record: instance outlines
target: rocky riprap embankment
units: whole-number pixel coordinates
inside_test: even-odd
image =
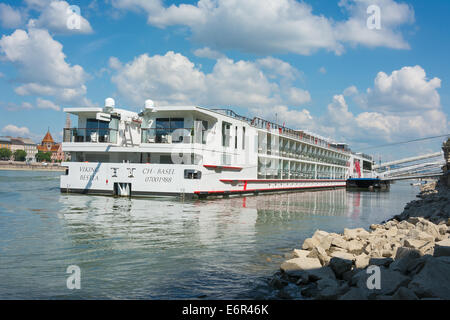
[[[403,213],[394,219],[383,224],[370,226],[370,232],[363,229],[344,229],[343,235],[317,230],[312,237],[305,240],[301,249],[294,249],[288,260],[281,264],[281,271],[274,275],[270,283],[278,292],[278,297],[283,298],[344,299],[356,300],[367,299],[450,299],[450,198],[448,189],[436,186],[437,194],[431,189],[421,193],[423,199],[409,204]],[[367,272],[368,266],[379,266],[381,282],[380,289],[368,289],[367,280],[372,274]]]
[[[395,220],[402,221],[407,219],[410,217],[422,217],[427,219],[436,224],[446,221],[450,218],[450,189],[445,184],[433,182],[425,185],[421,187],[421,193],[417,196],[422,199],[413,201],[407,204],[404,210],[401,214],[394,217]]]

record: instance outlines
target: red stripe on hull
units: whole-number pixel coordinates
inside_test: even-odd
[[[316,180],[318,179],[314,180],[269,180],[247,179],[249,180],[243,179],[235,179],[237,180],[231,179],[220,179],[220,181],[225,183],[234,182],[248,182],[252,183],[259,182],[269,183],[278,182],[346,182],[346,180]]]
[[[240,167],[225,166],[209,165],[204,165],[205,168],[210,169],[217,169],[234,170],[241,170],[244,168]]]
[[[345,185],[331,185],[329,186],[317,186],[301,187],[297,187],[275,188],[267,188],[255,189],[239,190],[235,190],[207,191],[194,191],[194,194],[215,194],[236,193],[250,192],[271,191],[283,191],[287,190],[306,189],[324,188],[345,187]]]

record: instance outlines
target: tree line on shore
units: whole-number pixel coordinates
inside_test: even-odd
[[[0,148],[0,160],[11,160],[12,156],[14,159],[14,161],[25,162],[26,160],[27,152],[23,150],[15,150],[13,153],[10,149],[6,148]],[[35,157],[37,162],[51,162],[51,158],[52,154],[51,152],[43,152],[39,151],[36,155]]]

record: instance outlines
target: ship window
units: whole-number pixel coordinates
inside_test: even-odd
[[[109,128],[109,122],[95,119],[87,119],[86,124],[86,142],[107,142],[108,138]]]
[[[367,161],[363,161],[363,169],[366,170],[372,170],[372,165],[371,163]]]
[[[201,171],[195,170],[187,169],[185,170],[184,171],[184,178],[187,179],[201,179]]]
[[[169,129],[170,127],[170,119],[168,118],[160,118],[156,119],[156,125],[157,129]]]
[[[246,128],[244,127],[241,129],[243,130],[242,133],[242,148],[244,151],[245,147],[245,132]]]
[[[222,146],[227,147],[229,147],[230,143],[230,132],[231,124],[224,122],[222,122]]]
[[[153,132],[154,135],[155,133],[156,143],[160,143],[166,139],[168,135],[172,135],[177,129],[183,129],[184,127],[184,119],[182,118],[157,118],[156,121],[156,132]],[[179,135],[176,139],[179,140],[176,142],[179,142],[183,141],[183,135]]]
[[[157,118],[156,121],[156,128],[159,130],[166,130],[171,132],[177,129],[183,129],[184,127],[184,119],[182,118]]]
[[[236,125],[235,130],[235,149],[239,148],[238,147],[238,128]]]

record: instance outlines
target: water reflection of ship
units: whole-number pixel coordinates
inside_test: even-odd
[[[256,197],[245,197],[204,201],[183,202],[171,200],[155,199],[138,199],[118,198],[72,195],[60,195],[60,201],[62,208],[60,214],[70,232],[72,238],[79,243],[85,243],[95,239],[113,238],[133,240],[133,242],[126,242],[128,246],[138,247],[143,246],[153,246],[174,247],[179,245],[180,241],[189,242],[198,242],[204,245],[227,238],[239,239],[243,234],[247,237],[257,234],[257,227],[263,224],[282,223],[314,216],[350,216],[359,215],[359,209],[361,202],[356,193],[349,194],[343,189],[328,191],[263,195]],[[118,246],[121,241],[116,241]]]
[[[115,239],[120,241],[110,241],[116,246],[126,244],[128,248],[151,247],[168,249],[173,248],[179,248],[180,244],[189,245],[198,242],[203,245],[209,244],[227,234],[227,237],[233,234],[239,239],[238,235],[244,233],[248,236],[254,233],[257,212],[255,208],[242,208],[242,199],[223,199],[223,201],[209,201],[183,202],[164,199],[115,198],[98,196],[66,195],[60,195],[61,210],[59,215],[72,240],[77,244],[87,244],[94,240],[105,239]]]
[[[351,217],[353,218],[357,218],[360,216],[361,212],[361,194],[360,192],[356,192],[358,193],[354,193],[350,195],[353,196],[352,202],[352,206],[350,206],[349,211]]]
[[[334,190],[318,192],[294,193],[272,195],[265,197],[259,197],[262,199],[257,199],[256,206],[258,213],[258,221],[264,222],[277,220],[284,221],[288,221],[293,219],[297,219],[302,216],[345,216],[347,212],[347,197],[345,189]]]

